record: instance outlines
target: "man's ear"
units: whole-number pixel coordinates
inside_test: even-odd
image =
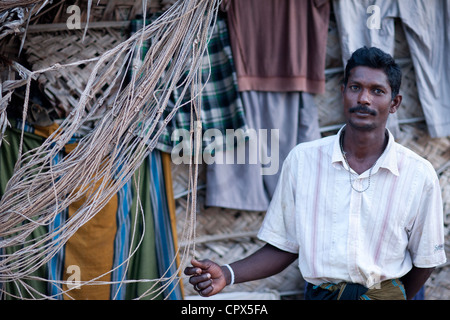
[[[341,86],[341,93],[340,100],[341,98],[341,103],[344,104],[344,95],[345,87],[346,87],[344,83],[342,83]]]
[[[345,84],[341,84],[341,95],[343,95],[345,90],[345,86],[346,88]]]
[[[395,113],[397,111],[401,104],[402,100],[402,95],[398,94],[392,99],[391,104],[389,111],[391,113]]]

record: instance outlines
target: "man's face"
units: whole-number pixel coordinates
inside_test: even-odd
[[[347,85],[342,87],[342,92],[345,116],[349,125],[356,129],[363,130],[372,130],[378,128],[385,128],[389,113],[395,113],[401,102],[401,97],[399,94],[392,100],[392,91],[387,76],[383,70],[363,66],[359,66],[352,69],[349,76]]]

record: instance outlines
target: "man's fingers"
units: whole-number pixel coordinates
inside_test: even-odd
[[[202,269],[197,267],[186,267],[184,273],[189,276],[200,275],[202,273]]]
[[[191,259],[192,267],[186,267],[184,273],[190,277],[189,282],[200,295],[205,297],[210,296],[216,293],[221,291],[225,285],[225,281],[223,279],[223,274],[222,270],[219,265],[210,260],[206,259],[200,261],[195,259]],[[219,285],[219,289],[215,288],[217,283]]]
[[[212,284],[212,280],[208,280],[206,281],[200,282],[194,285],[194,288],[198,291],[204,290],[205,289],[211,286]]]
[[[193,267],[186,267],[184,273],[187,275],[192,276],[198,274],[198,275],[201,274],[207,270],[211,265],[211,261],[207,260],[199,261],[195,259],[193,259],[192,258],[191,263]]]
[[[205,277],[202,276],[192,277],[191,276],[190,283],[193,284],[194,290],[198,292],[201,296],[207,296],[211,293],[213,292],[213,282],[210,278],[204,281],[203,280]]]
[[[212,262],[211,261],[206,259],[201,261],[194,259],[193,260],[192,258],[191,263],[194,267],[202,268],[200,269],[206,269],[210,267]]]
[[[189,282],[194,285],[199,284],[199,283],[207,281],[211,279],[211,275],[208,273],[206,273],[204,274],[190,277]]]
[[[203,290],[199,291],[199,293],[201,296],[205,296],[205,297],[209,296],[210,292],[211,294],[214,288],[212,287],[214,286],[209,286]]]

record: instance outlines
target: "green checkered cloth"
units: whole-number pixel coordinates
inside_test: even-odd
[[[246,130],[247,128],[243,105],[238,91],[237,80],[229,38],[228,29],[225,18],[219,15],[214,28],[210,28],[211,37],[207,47],[207,52],[203,57],[201,72],[202,76],[201,111],[202,133],[209,129],[218,129],[223,136],[223,145],[224,151],[226,146],[226,129],[239,129]],[[158,140],[156,148],[164,152],[171,152],[173,148],[182,139],[172,141],[172,134],[175,130],[180,129],[190,130],[191,112],[191,105],[188,100],[191,100],[190,89],[189,87],[184,97],[180,96],[184,88],[179,86],[173,93],[168,105],[163,114],[163,120],[172,111],[177,101],[182,98],[181,106],[174,116],[164,129]],[[212,142],[203,140],[202,145],[203,149]],[[183,83],[184,78],[181,78],[179,84]],[[162,125],[162,120],[159,125],[158,130]]]

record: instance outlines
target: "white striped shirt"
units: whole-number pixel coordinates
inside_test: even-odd
[[[342,128],[337,135],[298,145],[293,149],[285,160],[276,190],[259,233],[259,238],[285,251],[299,254],[298,265],[305,280],[316,285],[326,282],[338,283],[342,281],[362,284],[371,287],[387,279],[399,278],[407,273],[413,265],[424,268],[436,266],[445,262],[443,215],[441,192],[436,172],[429,162],[396,142],[390,131],[388,145],[373,168],[369,187],[363,194],[353,190],[349,181],[348,167],[344,160],[339,143]],[[351,169],[355,189],[362,190],[368,185],[369,170],[359,175]]]

